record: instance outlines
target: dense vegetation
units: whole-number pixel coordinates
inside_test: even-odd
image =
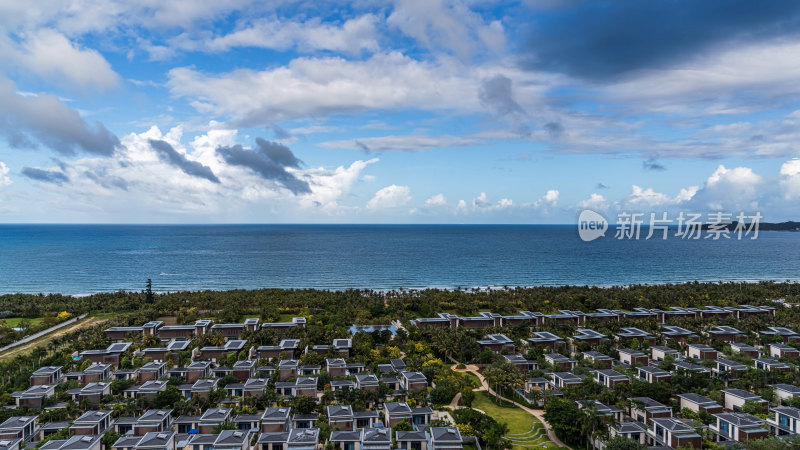
[[[51,317],[62,312],[75,316],[86,313],[105,317],[102,323],[60,336],[28,353],[0,362],[0,406],[12,403],[10,392],[26,388],[30,372],[43,365],[65,366],[65,370],[80,370],[82,362],[73,361],[72,353],[80,350],[102,348],[109,344],[102,330],[111,325],[139,325],[150,320],[171,316],[179,323],[190,323],[199,318],[211,318],[218,322],[240,322],[247,317],[258,317],[263,321],[287,321],[297,315],[308,319],[308,327],[290,329],[284,337],[301,339],[300,346],[319,344],[347,336],[351,324],[385,324],[398,319],[406,325],[390,343],[390,332],[359,333],[353,340],[353,359],[373,366],[404,354],[410,370],[420,370],[437,385],[429,394],[433,405],[448,404],[459,391],[463,393],[462,405],[473,400],[470,380],[447,369],[449,359],[486,364],[484,373],[491,386],[510,397],[516,395],[511,387],[521,382],[518,370],[490,351],[482,351],[476,340],[487,333],[501,330],[439,329],[419,330],[409,325],[408,319],[434,316],[442,311],[468,316],[486,310],[510,315],[522,310],[549,312],[565,309],[589,311],[599,308],[616,308],[761,304],[773,304],[774,298],[796,303],[800,298],[800,284],[763,282],[759,283],[691,283],[675,285],[612,287],[565,286],[482,290],[433,290],[379,292],[366,290],[330,291],[280,289],[188,292],[153,294],[145,292],[117,292],[76,298],[58,295],[0,295],[0,310],[16,317]],[[583,445],[590,438],[604,437],[609,424],[597,422],[595,416],[577,408],[573,400],[596,399],[606,404],[629,407],[628,397],[647,396],[677,408],[670,395],[677,389],[683,392],[718,391],[720,380],[699,380],[689,374],[674,377],[671,386],[638,382],[610,391],[591,381],[565,391],[565,401],[548,402],[547,417],[560,437],[571,444]],[[467,409],[457,411],[453,418],[464,434],[475,436],[485,448],[503,448],[505,427],[490,417]],[[183,401],[174,385],[155,399],[153,405],[134,404],[119,400],[126,383],[116,382],[106,403],[114,406],[115,416],[126,415],[149,406],[171,407],[181,414],[189,414],[204,406]],[[753,316],[732,324],[749,334],[770,325],[794,326],[800,322],[800,308],[782,308],[777,316]],[[767,376],[754,372],[743,374],[734,386],[768,395],[768,384],[779,382],[800,384],[796,374]],[[377,400],[362,391],[332,395],[316,406],[301,398],[293,400],[296,411],[323,410],[325,403],[339,399],[357,408]],[[586,326],[609,335],[626,326],[635,326],[654,333],[660,326],[654,321],[589,321]],[[262,329],[243,335],[249,345],[275,345],[281,337],[272,329]],[[41,421],[66,420],[77,415],[82,406],[68,402],[68,408],[42,412]],[[190,348],[177,357],[187,361],[193,346],[221,344],[223,336],[213,333],[193,341]],[[504,328],[502,332],[518,342],[530,334],[526,326]],[[257,410],[275,401],[274,391],[241,407]],[[709,324],[695,319],[677,319],[675,324],[697,330]],[[325,357],[311,353],[302,356],[302,364],[320,364]],[[156,344],[143,336],[135,336],[133,350]],[[576,327],[563,325],[548,330],[569,337]],[[68,382],[58,387],[55,401],[67,401]],[[547,368],[540,350],[531,350],[527,356]],[[26,414],[24,409],[0,409],[0,421],[10,414]],[[121,363],[125,367],[137,367],[145,361],[129,358]],[[586,374],[593,368],[582,361],[575,373]],[[597,350],[610,355],[614,352],[610,344]],[[643,348],[647,343],[630,342],[632,348]],[[711,344],[728,353],[723,343]],[[231,354],[232,361],[245,356]],[[329,380],[322,376],[319,381],[323,385]],[[706,423],[709,417],[696,417]],[[673,362],[664,361],[665,369]],[[323,435],[327,432],[321,419]]]
[[[343,326],[355,323],[386,323],[391,318],[405,319],[431,316],[444,311],[465,315],[487,310],[508,314],[524,310],[553,312],[559,309],[592,310],[599,308],[621,308],[753,304],[764,304],[779,298],[794,302],[800,300],[800,284],[768,282],[752,283],[695,283],[678,284],[620,286],[607,288],[584,286],[537,287],[479,290],[444,290],[434,289],[381,292],[368,290],[325,291],[315,290],[283,290],[279,289],[181,292],[149,296],[144,292],[122,292],[97,294],[84,297],[14,294],[0,296],[0,311],[11,311],[15,317],[39,317],[63,311],[76,315],[92,311],[115,312],[145,311],[155,317],[166,314],[177,315],[185,321],[210,314],[222,321],[238,321],[246,317],[260,316],[264,320],[280,320],[284,310],[305,310],[324,317],[329,321]]]

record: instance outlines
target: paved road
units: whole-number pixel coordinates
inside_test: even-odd
[[[559,446],[569,448],[569,447],[560,440],[556,435],[549,424],[544,418],[544,411],[530,408],[505,397],[499,396],[503,400],[507,401],[527,412],[535,417],[542,423],[546,430],[549,439]],[[458,372],[470,372],[477,376],[481,383],[481,387],[474,389],[476,391],[486,391],[491,395],[497,396],[496,392],[490,388],[484,377],[480,374],[477,366],[473,365],[466,365],[464,369],[458,369],[457,365],[453,365],[451,370]]]
[[[58,324],[46,329],[25,337],[8,345],[4,347],[0,348],[0,352],[3,352],[12,348],[28,343],[48,334],[59,329],[74,323],[86,317],[86,314],[73,318]]]

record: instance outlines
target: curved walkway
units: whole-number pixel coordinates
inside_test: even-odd
[[[52,326],[48,328],[22,338],[5,346],[0,348],[0,352],[4,352],[12,348],[34,341],[39,338],[59,329],[75,323],[80,320],[86,317],[87,314],[83,314],[77,317],[74,317],[58,324]]]
[[[497,396],[501,399],[513,404],[521,409],[537,418],[541,422],[545,429],[550,440],[560,447],[570,448],[560,440],[556,435],[549,424],[544,418],[544,411],[540,410],[536,410],[523,405],[513,400],[500,396],[493,390],[489,386],[485,379],[479,371],[477,366],[473,365],[466,365],[464,369],[458,369],[456,364],[451,367],[451,369],[456,372],[470,372],[477,376],[482,386],[473,390],[478,391],[486,391],[491,395]],[[460,399],[460,393],[456,396]],[[457,405],[457,400],[455,397],[454,400]]]

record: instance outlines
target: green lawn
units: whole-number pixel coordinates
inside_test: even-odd
[[[498,404],[494,397],[488,396],[486,392],[476,392],[476,396],[471,407],[481,410],[499,422],[505,422],[509,429],[509,434],[523,434],[530,431],[533,423],[538,421],[535,417],[531,415],[519,408],[505,402]]]
[[[4,322],[7,327],[14,328],[18,327],[22,321],[27,321],[33,326],[38,325],[42,320],[42,318],[5,318],[0,320],[0,322]]]
[[[507,402],[499,403],[485,392],[476,392],[476,397],[471,407],[481,410],[499,422],[506,424],[509,430],[506,436],[512,443],[514,449],[538,448],[559,448],[549,440],[542,424],[533,416],[519,408]]]
[[[472,386],[476,388],[480,387],[481,385],[479,378],[474,374],[470,372],[461,372],[461,374],[468,378],[471,382]]]

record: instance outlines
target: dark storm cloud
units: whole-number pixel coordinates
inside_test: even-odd
[[[69,178],[62,172],[29,167],[24,167],[21,173],[26,177],[38,181],[60,185],[69,181]]]
[[[650,158],[644,161],[643,162],[643,167],[645,170],[656,171],[662,171],[666,170],[666,167],[660,163],[654,158]]]
[[[291,133],[284,129],[276,125],[274,125],[271,127],[276,139],[282,139],[280,140],[288,139],[292,137]]]
[[[550,137],[555,138],[561,137],[565,131],[564,127],[561,123],[557,122],[551,122],[553,121],[545,123],[544,128]]]
[[[371,151],[370,147],[361,141],[357,140],[355,140],[354,143],[359,149],[366,153],[370,153]]]
[[[536,11],[523,44],[523,66],[532,69],[559,72],[586,79],[605,79],[639,69],[657,68],[694,55],[717,44],[737,42],[747,43],[797,32],[800,21],[800,2],[789,0],[754,2],[746,0],[683,0],[661,1],[623,0],[614,1],[592,0],[574,0],[559,7]]]
[[[55,96],[46,94],[32,95],[22,95],[18,93],[13,82],[0,78],[0,134],[5,136],[10,146],[17,148],[33,148],[38,142],[62,154],[73,155],[80,151],[95,155],[110,156],[120,144],[119,139],[100,122],[88,123],[73,109],[68,107]]]
[[[483,80],[479,92],[479,99],[484,105],[500,115],[523,114],[524,110],[520,106],[514,99],[512,89],[512,80],[501,74],[491,78]]]
[[[160,159],[177,167],[186,174],[208,180],[215,183],[220,183],[220,181],[210,168],[198,162],[187,159],[186,156],[178,152],[168,143],[162,140],[154,140],[149,140],[150,145],[157,153]]]
[[[128,191],[129,183],[121,177],[109,176],[103,168],[97,171],[84,171],[83,175],[88,179],[93,181],[95,183],[108,189],[118,189]]]
[[[295,156],[288,147],[282,144],[265,140],[264,138],[256,138],[256,143],[260,152],[269,159],[282,166],[289,167],[298,168],[302,162],[295,157]]]
[[[248,150],[239,145],[228,147],[218,147],[217,151],[228,164],[246,167],[264,179],[279,183],[296,195],[312,192],[307,181],[299,179],[287,171],[285,167],[298,167],[300,162],[286,146],[257,138],[256,141],[258,149],[254,150]]]

